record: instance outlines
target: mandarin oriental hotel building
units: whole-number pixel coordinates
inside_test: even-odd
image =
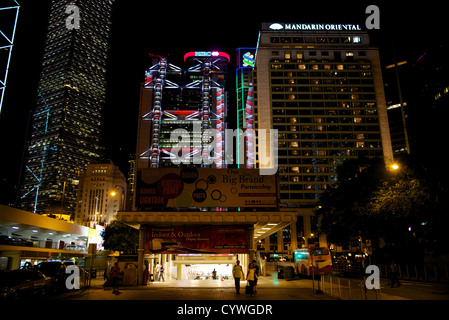
[[[222,65],[229,62],[228,55],[212,52],[195,52],[186,54],[185,61],[197,63],[202,66],[187,69],[195,77],[185,83],[175,80],[174,76],[182,70],[163,58],[157,60],[147,73],[146,85],[142,85],[137,146],[136,171],[137,183],[133,211],[118,213],[118,220],[136,227],[140,230],[138,274],[160,262],[164,263],[167,276],[177,279],[197,279],[210,277],[213,269],[233,279],[229,273],[236,259],[240,259],[245,270],[249,261],[255,257],[262,269],[262,274],[271,274],[275,267],[272,257],[292,258],[294,249],[328,245],[325,237],[317,236],[317,222],[314,213],[320,194],[336,183],[338,166],[346,160],[362,156],[383,158],[387,166],[393,158],[378,50],[370,45],[368,35],[358,24],[301,24],[263,23],[256,48],[241,48],[237,50],[237,108],[224,99],[225,111],[237,113],[237,128],[254,129],[256,135],[245,140],[245,154],[237,153],[238,166],[230,166],[226,160],[210,165],[189,163],[189,157],[213,155],[219,159],[229,159],[216,144],[213,151],[205,148],[211,141],[196,140],[209,128],[219,128],[220,121],[225,120],[217,107],[222,105],[221,91],[227,89],[221,79],[214,77],[226,72]],[[191,144],[179,147],[184,138],[167,141],[168,128],[181,125],[187,137]],[[274,169],[275,174],[263,174],[261,169]],[[187,160],[178,164],[170,160],[174,157]],[[173,100],[178,91],[182,93],[182,99]],[[223,135],[218,135],[216,142],[222,142]],[[262,129],[270,133],[261,138]],[[209,66],[217,69],[211,74]],[[230,141],[224,136],[225,145]]]
[[[336,167],[346,160],[361,157],[383,157],[386,164],[392,163],[393,158],[378,48],[370,46],[368,33],[359,25],[347,24],[309,24],[263,23],[259,37],[253,81],[254,91],[254,125],[257,130],[273,128],[278,130],[278,142],[277,161],[280,184],[280,196],[281,206],[288,208],[298,208],[305,226],[304,237],[308,239],[307,229],[319,196],[337,180]]]

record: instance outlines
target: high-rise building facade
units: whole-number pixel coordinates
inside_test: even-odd
[[[106,225],[116,218],[118,211],[123,211],[125,208],[127,189],[126,179],[122,172],[110,161],[100,161],[96,163],[87,164],[87,169],[83,172],[80,178],[78,193],[78,197],[75,214],[75,223],[82,225],[93,227],[94,224]]]
[[[152,168],[182,166],[224,168],[225,164],[225,153],[226,105],[227,99],[226,82],[227,65],[229,61],[229,55],[223,52],[198,51],[186,53],[183,59],[187,66],[183,68],[171,64],[165,57],[155,57],[154,63],[146,72],[145,82],[142,86],[139,117],[136,168],[136,172],[143,168]]]
[[[52,0],[49,23],[44,51],[36,105],[30,122],[26,156],[23,169],[21,208],[37,213],[47,212],[53,202],[61,203],[70,214],[74,213],[79,178],[80,173],[85,170],[87,164],[100,158],[102,153],[101,139],[103,120],[103,110],[106,92],[106,73],[112,2],[108,0]]]
[[[1,49],[0,58],[0,114],[1,114],[3,99],[5,91],[8,74],[8,71],[11,58],[15,34],[17,22],[18,19],[20,6],[16,0],[12,0],[8,1],[3,1],[3,3],[0,7],[0,14],[1,18],[0,23],[0,51]]]
[[[280,200],[283,207],[314,208],[321,194],[335,183],[337,178],[336,167],[346,160],[361,157],[383,157],[387,164],[393,162],[393,157],[384,91],[378,50],[370,45],[368,33],[363,31],[359,25],[345,24],[306,24],[264,23],[259,38],[256,59],[254,82],[254,121],[256,129],[278,129],[278,152],[271,157],[277,157],[278,170],[280,181]]]
[[[256,48],[238,48],[236,51],[237,62],[236,75],[236,104],[237,115],[236,126],[237,130],[253,129],[253,114],[252,105],[253,101],[252,92],[252,75],[255,63],[255,56]],[[254,168],[254,157],[248,157],[247,154],[254,154],[254,143],[253,139],[250,135],[249,137],[245,137],[245,141],[236,140],[236,162],[239,168],[243,167]],[[240,143],[243,142],[245,143],[243,150],[245,150],[244,154],[240,154]]]

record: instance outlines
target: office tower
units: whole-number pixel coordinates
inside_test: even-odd
[[[18,16],[20,7],[16,0],[11,0],[3,3],[0,7],[0,115],[1,113],[3,100],[6,84],[14,40]]]
[[[106,73],[112,2],[108,0],[90,0],[70,1],[52,0],[49,23],[43,57],[36,104],[30,123],[28,140],[23,172],[21,208],[37,213],[45,213],[56,203],[70,214],[74,213],[79,177],[80,173],[85,170],[87,164],[100,158],[102,153],[101,140],[103,121],[103,109],[106,91]]]
[[[309,209],[314,209],[320,194],[335,184],[337,177],[336,167],[346,160],[361,157],[383,157],[388,165],[393,159],[386,105],[378,50],[370,45],[368,35],[359,25],[345,24],[309,24],[263,23],[257,49],[254,84],[255,101],[254,106],[254,120],[257,129],[278,129],[278,153],[272,156],[278,158],[281,206]]]
[[[87,169],[81,174],[79,185],[75,216],[75,223],[82,225],[93,227],[94,224],[106,225],[116,218],[117,212],[125,209],[127,189],[126,179],[122,172],[110,161],[100,161],[96,163],[87,164]]]
[[[229,55],[222,52],[197,51],[186,53],[184,57],[185,69],[172,64],[164,57],[155,57],[154,63],[146,72],[145,82],[141,88],[141,96],[139,116],[136,169],[149,168],[187,166],[221,168],[225,167],[224,142],[224,137],[226,126],[226,74]]]
[[[256,48],[238,48],[236,53],[237,57],[236,79],[237,127],[238,130],[253,129],[253,114],[252,75],[255,64],[255,54]],[[245,154],[240,154],[240,139],[236,139],[236,162],[239,168],[241,167],[254,168],[254,138],[248,135],[245,139]]]

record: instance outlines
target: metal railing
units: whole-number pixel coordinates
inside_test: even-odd
[[[430,282],[449,282],[449,269],[447,264],[423,264],[419,265],[415,264],[403,264],[399,266],[399,271],[398,278],[404,280],[410,280]],[[379,265],[380,273],[381,277],[389,278],[389,265]]]
[[[381,289],[374,289],[368,290],[365,285],[365,279],[347,279],[325,275],[321,277],[321,284],[320,282],[321,289],[324,293],[342,300],[381,300]]]

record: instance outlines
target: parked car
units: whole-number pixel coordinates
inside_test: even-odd
[[[0,298],[3,299],[15,299],[14,300],[26,298],[33,296],[44,297],[47,293],[50,286],[50,279],[39,271],[35,270],[20,269],[18,270],[14,270],[0,271]]]
[[[66,289],[65,282],[69,274],[66,273],[66,266],[74,264],[71,262],[64,262],[53,261],[49,262],[43,262],[38,264],[35,269],[39,271],[45,275],[45,276],[50,278],[51,286],[52,291],[62,291]]]

